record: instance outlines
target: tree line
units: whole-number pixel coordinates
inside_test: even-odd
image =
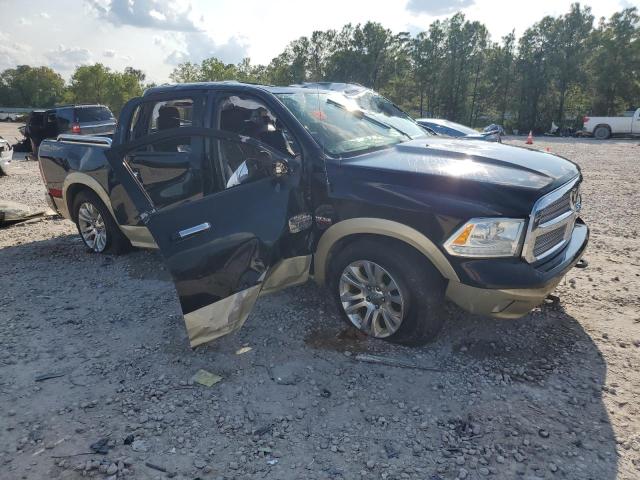
[[[7,69],[0,73],[0,107],[26,107],[45,108],[60,104],[85,103],[95,103],[106,104],[117,114],[125,103],[131,98],[141,95],[145,87],[145,74],[140,70],[128,67],[122,72],[113,71],[104,65],[98,64],[77,67],[67,84],[62,76],[49,67],[33,67],[26,65],[20,65],[15,68]]]
[[[485,25],[458,13],[444,20],[435,20],[425,31],[412,35],[407,32],[394,33],[379,23],[349,24],[338,30],[316,31],[293,41],[267,65],[252,64],[248,58],[237,64],[227,64],[212,56],[199,63],[185,62],[175,68],[169,77],[175,82],[234,80],[279,85],[321,81],[352,82],[378,90],[412,115],[445,118],[474,126],[496,122],[510,129],[547,131],[553,121],[559,126],[579,127],[583,115],[614,115],[625,109],[640,106],[640,17],[636,8],[627,8],[596,22],[590,8],[574,3],[566,14],[541,18],[517,38],[513,32],[497,41],[492,40]],[[0,105],[47,106],[60,101],[107,103],[117,112],[127,99],[140,94],[145,87],[145,75],[132,67],[117,73],[97,64],[77,68],[68,85],[51,68],[22,66],[0,73]]]

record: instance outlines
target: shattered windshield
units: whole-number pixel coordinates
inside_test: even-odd
[[[333,156],[359,153],[392,145],[415,138],[426,136],[425,131],[403,112],[385,98],[370,91],[366,91],[356,96],[349,96],[339,92],[311,91],[276,94],[279,98],[325,150]]]

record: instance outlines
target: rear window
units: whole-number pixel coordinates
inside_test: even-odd
[[[77,117],[79,123],[84,123],[106,121],[112,120],[114,119],[113,115],[110,110],[106,107],[84,107],[82,108],[77,108]]]
[[[44,126],[45,112],[32,112],[30,115],[29,120],[29,124],[39,126]]]

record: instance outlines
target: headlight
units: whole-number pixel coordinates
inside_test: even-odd
[[[485,218],[476,218],[470,220],[453,234],[444,244],[445,248],[451,255],[471,257],[502,257],[513,256],[517,254],[525,222],[525,219]]]

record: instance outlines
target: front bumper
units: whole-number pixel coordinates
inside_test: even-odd
[[[487,289],[450,280],[446,292],[447,297],[462,308],[472,313],[507,319],[521,317],[543,302],[547,295],[552,292],[567,272],[580,260],[588,243],[589,231],[587,226],[582,223],[576,223],[570,242],[558,255],[554,256],[552,269],[545,273],[545,282],[541,285],[536,285],[531,288]]]

